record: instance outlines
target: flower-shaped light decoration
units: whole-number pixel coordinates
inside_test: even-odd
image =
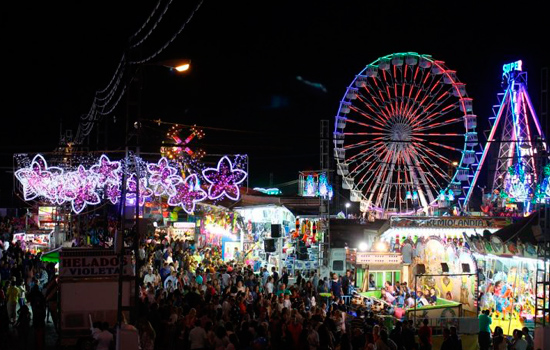
[[[207,198],[206,192],[200,188],[199,180],[196,174],[191,174],[184,179],[180,181],[174,185],[175,189],[175,193],[169,197],[168,201],[168,205],[173,206],[181,206],[183,210],[190,214],[195,210],[196,203],[201,201]]]
[[[146,200],[153,195],[153,191],[147,187],[147,180],[144,176],[139,179],[139,206],[143,206]],[[137,184],[136,178],[137,178],[136,174],[132,174],[127,181],[127,188],[128,192],[126,196],[127,201],[131,203],[135,203],[136,196]]]
[[[108,199],[112,204],[117,204],[121,196],[121,192],[119,184],[112,183],[108,183],[105,185],[104,196],[104,197]]]
[[[227,156],[223,156],[218,163],[217,168],[207,168],[202,171],[203,176],[210,184],[208,191],[208,197],[213,200],[220,198],[224,195],[235,201],[239,199],[240,194],[238,185],[246,179],[247,173],[240,169],[234,169],[233,165]]]
[[[101,200],[99,194],[96,192],[98,187],[98,178],[92,174],[90,170],[85,169],[81,164],[77,170],[66,174],[64,181],[63,191],[61,195],[64,199],[71,202],[73,211],[78,214],[88,205],[95,205],[99,204]]]
[[[23,186],[23,195],[25,200],[31,200],[39,197],[43,197],[53,202],[57,202],[58,200],[59,181],[63,173],[63,169],[56,167],[48,167],[47,163],[42,155],[36,155],[33,159],[29,167],[18,169],[15,173],[16,178],[20,181]]]
[[[98,182],[99,186],[103,186],[108,183],[115,184],[120,183],[121,179],[121,165],[120,161],[112,161],[105,155],[101,155],[101,156],[97,164],[93,165],[90,169],[90,171],[98,176]]]
[[[147,164],[147,170],[151,175],[149,179],[149,184],[153,189],[155,196],[161,196],[164,194],[171,196],[175,195],[175,189],[174,185],[178,182],[181,181],[181,177],[177,175],[177,169],[169,165],[167,158],[163,157],[156,163],[158,164],[152,163]]]

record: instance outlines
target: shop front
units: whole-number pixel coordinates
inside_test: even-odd
[[[263,266],[275,266],[279,269],[283,267],[293,247],[290,232],[294,229],[295,217],[286,207],[277,205],[258,205],[236,208],[235,212],[242,217],[243,223],[242,247],[245,261],[256,267]]]

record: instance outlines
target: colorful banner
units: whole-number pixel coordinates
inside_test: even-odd
[[[506,217],[391,217],[390,227],[394,228],[398,227],[409,228],[413,227],[418,228],[478,228],[482,229],[485,228],[502,228],[512,224],[511,219]]]
[[[537,259],[537,250],[535,246],[529,242],[524,243],[519,240],[503,242],[501,238],[493,234],[486,238],[479,235],[470,235],[472,236],[463,235],[472,252],[483,254],[490,254],[505,257],[523,257]]]

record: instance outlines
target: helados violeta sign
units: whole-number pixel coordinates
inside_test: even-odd
[[[68,251],[61,251],[60,256],[60,277],[106,277],[119,275],[120,271],[120,265],[118,256],[111,250],[88,249],[90,250],[71,249]],[[126,254],[123,258],[123,274],[129,276],[134,275],[134,267],[132,263],[132,255]]]

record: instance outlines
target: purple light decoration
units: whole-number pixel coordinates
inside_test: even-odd
[[[207,168],[202,171],[203,176],[210,184],[208,191],[208,197],[213,200],[220,198],[224,195],[230,199],[236,201],[240,198],[240,194],[238,185],[246,179],[247,173],[240,169],[234,169],[233,165],[227,156],[225,156],[220,159],[216,168]]]
[[[93,165],[90,169],[91,172],[99,177],[98,182],[99,186],[103,186],[107,183],[120,183],[121,164],[120,161],[112,161],[105,155],[101,155],[101,156],[97,164]]]
[[[96,177],[92,175],[90,170],[86,170],[81,164],[76,171],[67,173],[64,179],[63,198],[71,201],[72,208],[75,213],[78,214],[88,205],[98,205],[101,201],[100,197],[96,191],[98,183]]]
[[[181,180],[174,185],[175,191],[174,195],[171,195],[168,200],[168,205],[175,206],[180,206],[189,214],[193,213],[195,209],[196,203],[201,201],[207,198],[206,192],[200,188],[199,184],[199,180],[196,174],[192,174]]]
[[[41,198],[47,200],[54,204],[60,205],[70,201],[73,211],[77,214],[81,213],[88,205],[96,205],[100,203],[102,197],[114,204],[120,203],[123,165],[121,161],[112,161],[105,155],[101,155],[97,162],[87,169],[81,164],[75,171],[66,171],[58,167],[49,167],[46,161],[42,155],[36,155],[28,166],[15,170],[15,176],[22,186],[24,200],[30,200]],[[203,165],[196,162],[192,163],[196,172],[183,179],[176,167],[170,165],[169,161],[163,157],[156,163],[148,163],[146,176],[139,179],[140,183],[140,206],[144,205],[145,201],[154,194],[158,196],[165,195],[169,197],[169,204],[180,206],[187,212],[193,212],[197,203],[208,198],[215,200],[224,196],[237,201],[240,195],[238,185],[246,179],[247,173],[234,165],[240,161],[238,156],[233,165],[228,157],[224,156],[220,159],[216,168],[206,168],[201,172],[210,185],[207,193],[201,188],[199,176]],[[128,190],[127,203],[135,202],[136,196],[137,181],[136,174],[128,174],[129,178],[126,183]]]
[[[169,165],[168,160],[164,157],[162,157],[157,164],[153,163],[146,164],[148,171],[151,175],[149,179],[149,183],[154,190],[154,194],[157,196],[161,196],[165,194],[172,196],[176,193],[174,185],[178,182],[181,181],[181,177],[177,175],[177,169]]]
[[[105,198],[107,198],[112,204],[116,204],[118,203],[121,196],[121,192],[119,184],[108,183],[105,187],[104,194]]]
[[[18,169],[15,173],[16,178],[20,181],[23,186],[23,196],[26,201],[34,199],[41,196],[55,202],[58,198],[57,197],[59,187],[57,182],[59,177],[63,174],[63,170],[61,168],[53,167],[48,167],[46,160],[44,159],[42,155],[36,155],[33,159],[30,166],[26,168]]]
[[[153,195],[153,191],[147,187],[147,180],[144,176],[139,179],[139,206],[143,206],[146,200]],[[137,188],[136,174],[132,174],[127,181],[127,188],[129,193],[126,195],[127,203],[135,203],[136,195],[135,193]]]

